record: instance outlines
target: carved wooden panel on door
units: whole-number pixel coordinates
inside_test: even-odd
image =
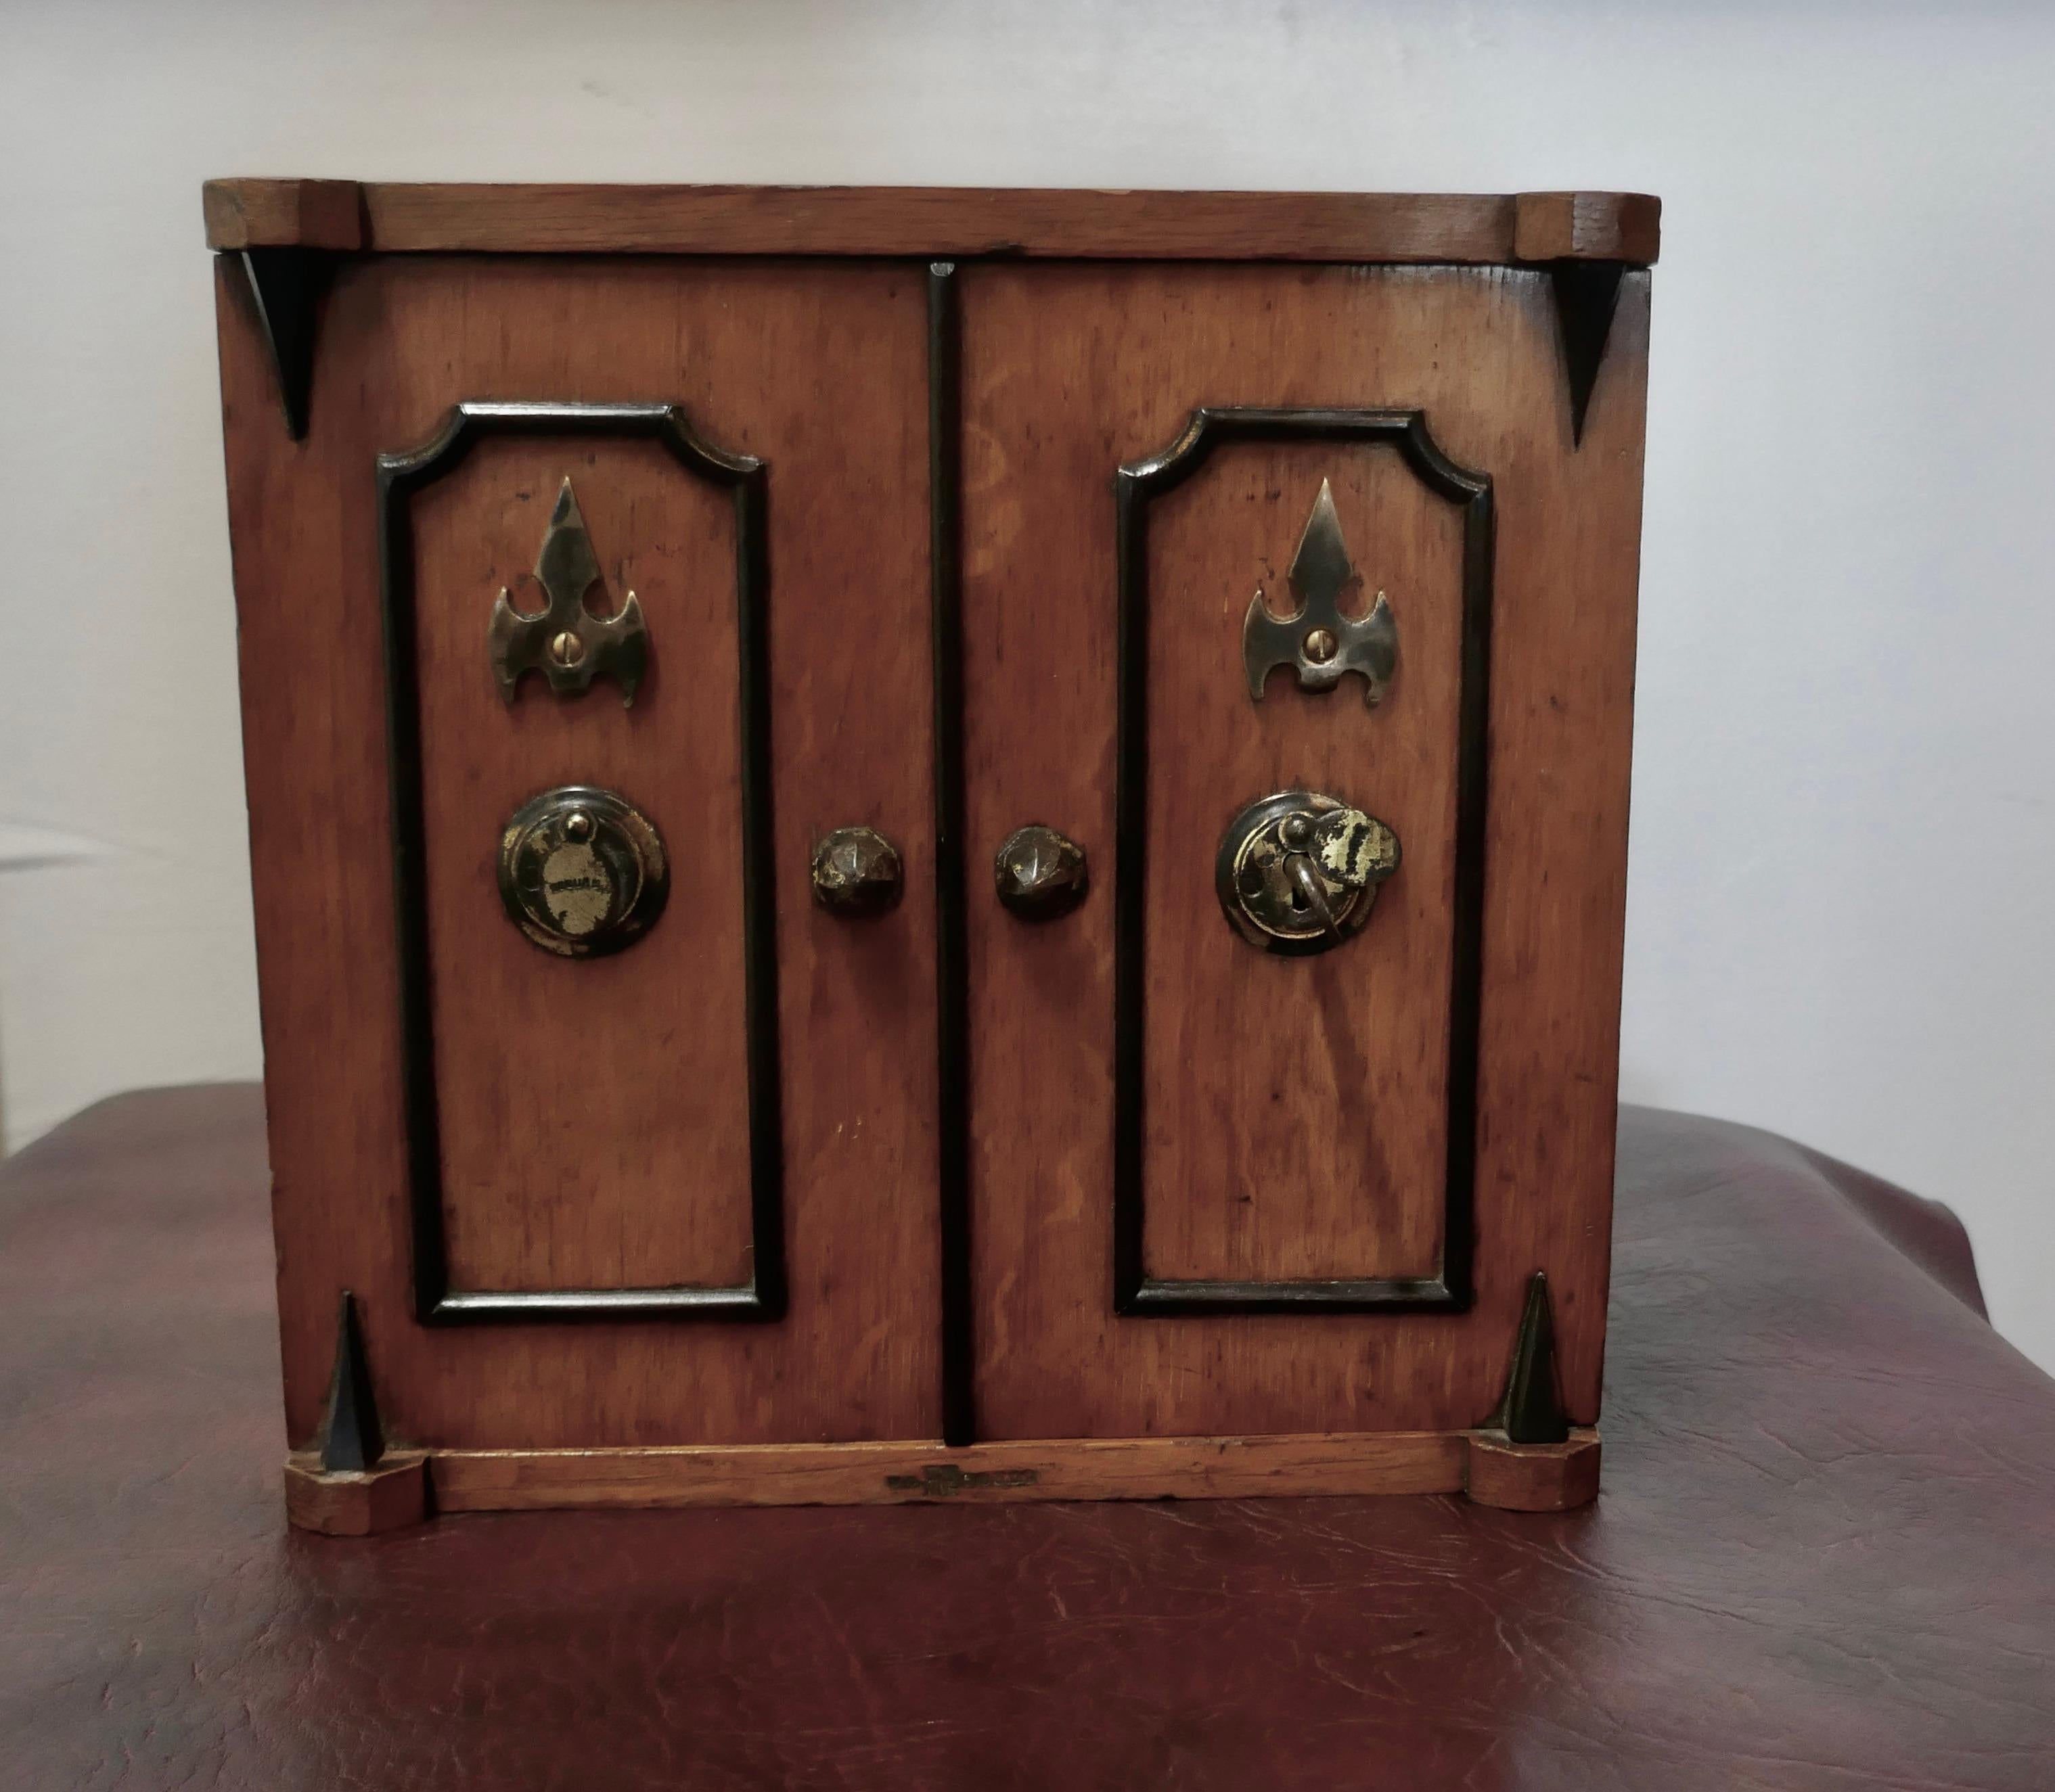
[[[415,1168],[417,1199],[439,1198],[447,1293],[418,1286],[436,1256],[432,1214],[416,1277],[425,1317],[496,1310],[519,1317],[538,1297],[700,1295],[725,1289],[780,1306],[782,1203],[775,1109],[765,1138],[751,1136],[752,1076],[777,1079],[776,1041],[752,1003],[744,894],[746,808],[736,510],[727,491],[692,477],[656,442],[612,432],[605,415],[564,408],[479,445],[439,481],[396,499],[411,514],[395,554],[412,554],[412,628],[398,648],[416,690],[425,988],[417,996],[432,1032],[432,1111],[415,1117],[440,1149]],[[582,959],[553,956],[514,927],[490,924],[503,823],[539,791],[580,784],[617,791],[652,819],[667,843],[672,893],[661,921],[629,953]],[[611,614],[634,593],[653,648],[632,708],[604,681],[574,701],[554,700],[533,672],[505,703],[480,663],[487,594],[508,589],[527,612],[543,607],[528,573],[562,490],[574,495],[603,574],[587,605]],[[549,431],[589,417],[609,432],[590,438]],[[766,1223],[751,1225],[759,1195]]]
[[[1548,275],[1537,270],[992,266],[962,274],[968,837],[976,856],[1029,818],[1062,829],[1106,864],[1146,866],[1132,940],[1114,900],[1092,900],[1058,928],[1024,928],[987,904],[969,913],[977,1412],[983,1435],[1016,1438],[1438,1429],[1481,1424],[1498,1400],[1529,1277],[1545,1269],[1555,1297],[1564,1398],[1576,1419],[1595,1416],[1603,1323],[1616,1031],[1647,295],[1645,275],[1627,275],[1581,450],[1575,446]],[[1297,783],[1327,790],[1393,824],[1405,856],[1359,936],[1315,958],[1268,958],[1234,935],[1213,896],[1213,857],[1225,826],[1249,799]],[[1242,618],[1255,589],[1288,615],[1287,571],[1323,480],[1365,589],[1387,592],[1401,645],[1388,695],[1367,710],[1357,678],[1316,695],[1277,673],[1254,704],[1243,681]],[[1114,1311],[1122,1128],[1133,1128],[1147,1276],[1262,1283],[1434,1277],[1474,1228],[1473,1285],[1430,1311],[1367,1310],[1344,1298],[1314,1311]],[[1125,803],[1117,471],[1161,458],[1205,407],[1266,416],[1151,506],[1146,548],[1146,801]],[[1468,494],[1489,494],[1488,663],[1465,669]],[[1140,1076],[1121,1089],[1122,947],[1134,947]],[[1446,475],[1425,479],[1388,429],[1414,413]],[[1481,754],[1473,837],[1459,852],[1465,735]],[[1457,963],[1469,950],[1482,998],[1467,1014]]]
[[[939,1428],[924,296],[917,273],[901,266],[419,258],[345,266],[322,307],[320,396],[304,443],[286,443],[262,341],[241,290],[222,287],[222,348],[291,1435],[314,1430],[329,1376],[335,1289],[353,1289],[365,1313],[389,1432],[450,1443],[584,1446],[937,1436]],[[554,784],[617,788],[662,830],[673,877],[665,916],[631,951],[572,963],[536,949],[503,916],[494,876],[501,829],[518,804]],[[649,668],[629,709],[610,680],[562,699],[531,674],[504,704],[487,657],[487,626],[501,586],[521,612],[543,606],[529,569],[568,477],[602,572],[587,611],[608,616],[633,589],[649,632]],[[645,428],[578,410],[594,405],[670,407],[716,451],[761,460],[767,780],[755,811],[775,821],[760,895],[775,939],[775,1009],[751,1015],[743,863],[746,819],[737,504]],[[789,1313],[775,1325],[696,1317],[416,1325],[409,1207],[427,1184],[452,1294],[649,1296],[748,1286],[757,1270],[751,1208],[768,1170],[789,1270]],[[821,835],[850,823],[885,831],[909,864],[904,902],[860,924],[836,920],[810,901],[807,862]],[[480,437],[395,494],[396,680],[381,664],[377,463],[432,445],[458,405],[515,401],[556,408]],[[418,1037],[395,1002],[411,900],[417,900],[425,1026]],[[751,1105],[752,1028],[775,1031],[777,1111],[767,1141]],[[395,912],[388,794],[412,788],[421,822]],[[424,1117],[405,1101],[409,1057],[424,1045],[433,1156],[409,1166]],[[387,697],[413,715],[418,766],[387,761]]]
[[[1123,472],[1120,498],[1127,525],[1117,601],[1122,614],[1115,825],[1122,853],[1116,926],[1116,1251],[1124,1231],[1138,1262],[1115,1270],[1123,1308],[1221,1311],[1279,1306],[1414,1306],[1460,1301],[1466,1265],[1450,1266],[1449,1206],[1467,1210],[1467,1160],[1449,1168],[1451,1044],[1469,1106],[1474,1002],[1452,998],[1473,987],[1474,916],[1459,916],[1457,829],[1466,636],[1485,617],[1465,616],[1465,567],[1485,561],[1489,542],[1468,543],[1465,506],[1429,487],[1406,459],[1406,412],[1206,412],[1167,453]],[[1238,886],[1232,917],[1214,900],[1229,818],[1272,792],[1316,792],[1369,810],[1402,842],[1402,876],[1363,895],[1363,944],[1335,957],[1277,956],[1221,923],[1248,912]],[[1327,637],[1364,625],[1376,605],[1402,648],[1392,675],[1304,699],[1288,673],[1259,704],[1239,675],[1249,628],[1317,599],[1302,564],[1343,548],[1352,533],[1373,571]],[[1233,577],[1253,568],[1260,611],[1247,623]],[[1331,936],[1315,928],[1289,940],[1308,955]]]

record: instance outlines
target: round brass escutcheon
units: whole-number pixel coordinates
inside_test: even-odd
[[[1085,849],[1059,832],[1041,824],[1032,824],[1017,829],[1002,843],[995,859],[995,879],[999,900],[1009,912],[1024,920],[1039,921],[1056,919],[1075,910],[1083,901],[1089,888],[1089,866]]]
[[[811,879],[815,902],[831,913],[846,919],[868,918],[884,913],[897,905],[903,888],[903,871],[899,853],[886,836],[867,826],[852,825],[835,829],[820,839],[811,857]]]
[[[542,792],[518,809],[503,831],[498,864],[499,888],[507,913],[533,944],[562,957],[586,959],[617,952],[635,943],[661,916],[669,894],[669,861],[661,835],[649,817],[619,794],[597,786],[566,786]]]
[[[1216,889],[1224,912],[1238,935],[1264,951],[1284,955],[1306,955],[1329,950],[1358,932],[1368,920],[1380,884],[1398,869],[1401,852],[1396,834],[1384,823],[1323,793],[1292,789],[1247,805],[1228,826],[1216,859]]]

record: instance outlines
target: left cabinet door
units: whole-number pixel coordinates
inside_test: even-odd
[[[220,266],[221,350],[289,1428],[297,1442],[318,1424],[341,1290],[358,1298],[388,1430],[432,1447],[564,1447],[929,1437],[940,1432],[925,295],[917,271],[893,265],[417,257],[343,261],[318,309],[308,433],[288,439],[262,334],[232,258]],[[904,895],[883,912],[845,917],[813,900],[809,860],[823,836],[846,825],[874,829],[898,850]]]

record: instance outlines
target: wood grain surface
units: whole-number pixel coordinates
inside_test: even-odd
[[[1469,1434],[1463,1490],[1473,1503],[1508,1510],[1529,1512],[1562,1511],[1587,1505],[1599,1494],[1603,1444],[1596,1430],[1578,1428],[1562,1444],[1515,1445],[1500,1435],[1482,1431]]]
[[[1525,193],[1515,196],[1513,255],[1524,262],[1563,259],[1615,259],[1647,265],[1656,259],[1659,236],[1660,201],[1647,195],[1564,191]]]
[[[324,395],[305,443],[285,440],[262,349],[239,288],[219,285],[223,386],[290,1436],[311,1434],[327,1379],[336,1290],[356,1290],[389,1433],[444,1444],[612,1445],[933,1436],[938,1432],[924,301],[906,268],[425,258],[348,263],[325,305],[315,378]],[[775,1329],[707,1321],[424,1330],[411,1319],[372,470],[374,455],[420,443],[460,398],[678,402],[712,442],[768,462],[774,750],[791,1317]],[[460,1272],[507,1286],[728,1274],[744,1239],[734,884],[732,545],[726,506],[641,448],[494,443],[420,502],[430,898],[452,1239]],[[491,856],[509,804],[561,778],[615,778],[665,829],[677,877],[669,911],[647,941],[615,961],[562,964],[527,946],[499,912]],[[563,705],[531,683],[508,714],[485,665],[484,628],[497,588],[530,564],[558,479],[572,471],[610,587],[635,585],[653,627],[656,670],[629,713],[605,686]],[[849,821],[880,827],[907,858],[907,898],[891,916],[850,926],[813,907],[806,871],[813,840]]]
[[[1582,450],[1574,450],[1546,276],[1510,271],[985,267],[964,272],[967,780],[972,859],[1030,819],[1060,828],[1110,864],[1114,794],[1114,467],[1161,449],[1199,404],[1420,408],[1445,452],[1495,482],[1498,521],[1477,1195],[1477,1304],[1469,1314],[1114,1319],[1110,1311],[1112,909],[1102,891],[1061,924],[1023,928],[988,902],[970,909],[975,1246],[981,1428],[995,1438],[1450,1429],[1480,1424],[1500,1396],[1526,1278],[1545,1267],[1556,1300],[1564,1390],[1573,1420],[1595,1419],[1601,1368],[1615,1079],[1647,297],[1646,275],[1628,276]],[[1150,1247],[1197,1264],[1347,1262],[1418,1247],[1400,1207],[1355,1207],[1332,1185],[1265,1196],[1290,1224],[1348,1229],[1297,1243],[1236,1221],[1221,1166],[1242,1168],[1218,1078],[1240,1076],[1241,1107],[1260,1084],[1251,1071],[1193,1067],[1200,1038],[1177,1036],[1176,1016],[1251,1013],[1223,996],[1254,976],[1194,868],[1249,788],[1205,788],[1310,758],[1369,801],[1395,801],[1424,849],[1390,888],[1395,908],[1339,954],[1267,970],[1331,970],[1348,996],[1428,989],[1379,962],[1381,923],[1413,950],[1437,951],[1422,913],[1437,881],[1435,780],[1416,763],[1437,741],[1436,605],[1453,600],[1442,545],[1360,449],[1323,457],[1370,577],[1389,553],[1403,668],[1386,710],[1367,718],[1349,691],[1312,698],[1275,682],[1264,706],[1248,708],[1233,624],[1268,556],[1290,555],[1313,487],[1306,456],[1197,479],[1194,506],[1238,493],[1252,520],[1227,534],[1214,571],[1197,535],[1176,549],[1177,610],[1196,632],[1156,700],[1156,776],[1183,825],[1202,830],[1151,907],[1150,1010],[1173,1017],[1147,1090],[1154,1148],[1161,1105],[1192,1132],[1150,1170]],[[1336,1029],[1314,998],[1276,1004],[1304,1115],[1331,1093],[1337,1128],[1366,1117],[1339,1095],[1362,1085],[1369,1023],[1352,1011]],[[1431,1136],[1442,1119],[1426,1102],[1371,1123]],[[1374,1016],[1401,1041],[1431,1035],[1432,1015]],[[1432,1089],[1392,1061],[1386,1090]],[[1209,926],[1219,955],[1194,975]],[[1302,1148],[1289,1168],[1331,1168]]]
[[[289,443],[239,283],[219,286],[290,1434],[311,1433],[338,1289],[358,1294],[387,1430],[403,1443],[554,1451],[933,1439],[941,1432],[939,1228],[926,343],[922,270],[913,263],[424,254],[342,262],[321,315],[313,434]],[[1647,276],[1631,272],[1580,450],[1572,441],[1549,278],[1541,269],[1177,265],[1212,243],[1285,260],[1320,238],[1231,241],[1225,226],[1304,219],[1290,197],[1130,195],[1142,234],[1065,265],[984,262],[962,270],[964,664],[972,1279],[979,1436],[996,1440],[1455,1434],[1482,1425],[1500,1396],[1528,1278],[1545,1268],[1555,1298],[1563,1389],[1572,1420],[1596,1419],[1603,1348],[1646,345]],[[771,1327],[731,1321],[423,1329],[411,1317],[372,478],[373,457],[425,440],[458,400],[679,403],[716,446],[769,464],[770,631],[791,1315]],[[1198,405],[1422,410],[1451,459],[1493,482],[1497,518],[1472,1311],[1465,1313],[1115,1317],[1111,1309],[1114,475],[1164,447]],[[734,544],[726,498],[644,443],[534,438],[485,443],[414,500],[430,963],[451,1266],[458,1287],[488,1290],[727,1284],[749,1273],[738,849]],[[1387,447],[1233,445],[1154,506],[1145,1081],[1146,1266],[1159,1278],[1430,1276],[1440,1266],[1447,1104],[1460,525]],[[507,815],[538,790],[590,781],[641,803],[667,836],[675,887],[665,920],[632,951],[567,964],[537,951],[503,918],[492,854]],[[1305,783],[1360,804],[1396,827],[1406,861],[1363,934],[1337,953],[1285,961],[1237,939],[1218,912],[1212,859],[1229,818],[1267,791]],[[590,247],[692,246],[648,234],[673,225],[761,253],[803,238],[826,254],[941,218],[989,218],[964,195],[402,188],[384,216],[490,230],[637,230]],[[606,683],[570,703],[531,681],[503,708],[484,658],[494,595],[524,581],[558,484],[573,477],[603,570],[610,611],[633,588],[649,618],[654,666],[632,711]],[[1264,701],[1248,699],[1240,617],[1259,584],[1287,609],[1286,573],[1323,479],[1365,581],[1394,612],[1399,669],[1375,712],[1354,680],[1324,696],[1274,675]],[[1006,915],[984,868],[1023,824],[1059,828],[1087,846],[1097,886],[1082,910],[1030,928]],[[827,829],[863,823],[898,845],[907,897],[892,914],[834,920],[810,900],[807,862]],[[1491,202],[1551,257],[1636,246],[1646,208],[1609,215],[1588,195]],[[1128,215],[1118,195],[1014,195],[1052,254],[1063,230]],[[1392,199],[1348,216],[1420,223]]]
[[[899,1503],[934,1499],[977,1503],[1059,1499],[1239,1499],[1270,1495],[1449,1493],[1462,1490],[1469,1442],[1465,1433],[1398,1433],[1376,1436],[1166,1438],[992,1443],[952,1451],[935,1445],[866,1443],[621,1451],[461,1451],[436,1455],[432,1470],[439,1509],[450,1512],[587,1506]]]
[[[431,985],[452,1286],[467,1292],[738,1285],[751,1274],[734,518],[730,492],[694,479],[654,442],[490,439],[412,501]],[[495,870],[503,820],[538,791],[571,782],[618,790],[653,819],[666,839],[673,892],[661,922],[628,953],[578,962],[554,957],[500,920]],[[561,483],[570,476],[604,572],[587,607],[610,615],[635,591],[650,633],[651,669],[630,709],[603,677],[578,698],[559,699],[532,673],[507,707],[486,665],[485,623],[500,588],[524,611],[546,607],[530,569]]]
[[[361,186],[355,181],[314,179],[207,181],[202,192],[208,246],[226,251],[253,247],[297,246],[336,250],[354,250],[364,246]]]
[[[287,1521],[296,1529],[333,1536],[363,1537],[420,1523],[428,1516],[428,1458],[420,1451],[390,1451],[368,1471],[332,1472],[323,1470],[318,1452],[295,1452],[288,1458],[282,1475]]]
[[[1145,964],[1145,1268],[1156,1278],[1262,1280],[1435,1276],[1441,1270],[1462,600],[1461,510],[1427,490],[1390,445],[1246,444],[1218,449],[1189,481],[1151,505],[1149,641],[1150,741]],[[1380,890],[1364,931],[1343,949],[1307,959],[1260,952],[1229,928],[1215,894],[1215,856],[1231,818],[1248,802],[1287,787],[1331,794],[1386,821],[1402,841],[1402,869]],[[1363,585],[1349,606],[1359,616],[1382,589],[1399,628],[1399,668],[1380,707],[1366,707],[1360,679],[1308,696],[1287,669],[1272,673],[1262,703],[1252,704],[1240,675],[1243,617],[1259,585],[1275,615],[1294,609],[1288,572],[1323,480],[1328,482]],[[1148,400],[1133,388],[1110,401],[1129,410]],[[1206,375],[1183,369],[1186,389]]]
[[[1659,203],[1645,195],[1594,192],[1509,195],[874,187],[371,183],[361,186],[365,247],[382,251],[574,252],[1239,259],[1493,264],[1521,258],[1592,256],[1651,263],[1657,257]],[[355,184],[237,178],[207,183],[204,207],[210,246],[301,240],[316,246],[358,246],[325,241],[316,226],[331,211],[307,212],[310,234],[291,234],[303,189]]]

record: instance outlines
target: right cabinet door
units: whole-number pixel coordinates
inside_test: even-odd
[[[968,928],[972,1333],[979,1434],[999,1438],[1452,1429],[1483,1423],[1498,1398],[1528,1278],[1548,1271],[1572,1418],[1596,1419],[1609,1220],[1646,327],[1646,275],[1627,276],[1581,446],[1573,442],[1549,278],[1539,270],[1132,265],[972,267],[960,275],[966,824],[974,865],[1024,824],[1050,826],[1085,847],[1094,884],[1083,906],[1055,920],[1025,921],[974,889]]]

